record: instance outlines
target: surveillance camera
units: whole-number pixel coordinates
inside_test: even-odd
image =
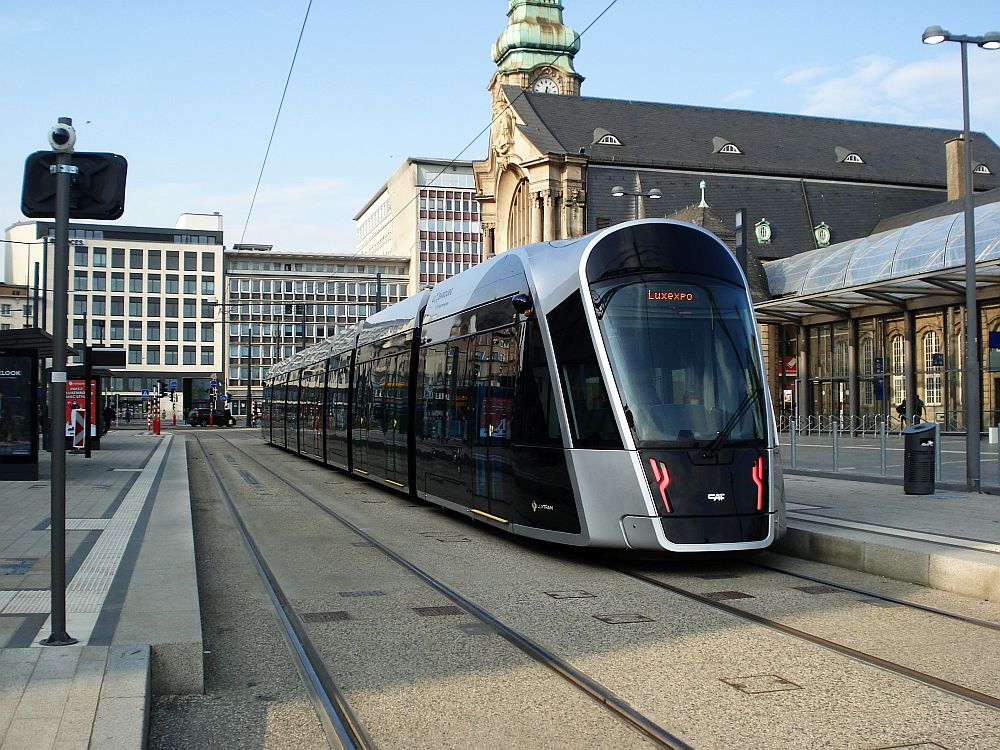
[[[69,153],[73,151],[76,139],[76,135],[75,130],[71,124],[61,122],[49,128],[48,137],[49,143],[54,151],[65,153]]]

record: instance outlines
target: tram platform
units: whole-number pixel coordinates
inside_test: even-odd
[[[789,532],[775,550],[783,553],[978,598],[1000,601],[1000,486],[998,479],[997,447],[984,440],[980,445],[982,493],[965,492],[965,436],[944,436],[939,469],[932,494],[908,495],[903,491],[903,445],[898,435],[889,436],[883,461],[881,443],[873,437],[839,438],[836,461],[829,433],[798,436],[795,467],[791,466],[791,448],[787,433],[781,436],[789,525]]]
[[[199,693],[203,691],[202,640],[186,456],[182,433],[153,436],[134,430],[113,430],[102,438],[102,447],[88,459],[82,454],[67,454],[66,487],[66,632],[80,643],[67,646],[38,645],[50,632],[50,453],[41,452],[37,482],[0,482],[0,750],[144,748],[151,693]]]

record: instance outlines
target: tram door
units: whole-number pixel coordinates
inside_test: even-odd
[[[475,420],[472,426],[469,489],[474,508],[506,520],[511,518],[510,501],[504,494],[505,476],[512,472],[510,449],[511,427],[516,373],[518,369],[518,345],[514,328],[508,328],[477,336],[472,365],[475,405]]]
[[[371,386],[371,376],[372,362],[366,362],[358,366],[355,382],[354,397],[354,410],[351,430],[352,434],[352,440],[351,445],[354,470],[364,474],[368,474],[369,468],[368,434],[371,418],[371,404],[373,396]]]

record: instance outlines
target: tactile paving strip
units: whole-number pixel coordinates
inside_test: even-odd
[[[149,497],[157,473],[168,452],[172,437],[168,435],[164,439],[131,488],[112,518],[108,519],[104,530],[68,586],[66,593],[66,613],[99,613],[106,598],[138,519]],[[0,611],[5,614],[25,614],[46,613],[50,611],[50,593],[46,591],[19,591]]]

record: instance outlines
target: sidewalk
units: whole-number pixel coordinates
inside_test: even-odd
[[[903,492],[903,445],[898,434],[887,439],[885,476],[881,470],[881,446],[877,439],[840,437],[837,473],[833,471],[832,437],[828,433],[797,437],[795,468],[791,466],[788,433],[780,436],[790,531],[776,551],[982,599],[1000,601],[1000,487],[997,478],[997,446],[981,443],[981,476],[984,493],[965,492],[965,437],[942,438],[941,473],[932,495],[908,495]]]
[[[200,620],[184,439],[180,433],[152,436],[136,430],[111,430],[89,460],[81,454],[68,454],[66,487],[67,631],[80,644],[48,648],[37,644],[50,633],[50,453],[41,452],[38,482],[0,482],[0,750],[59,748],[144,748],[150,692],[183,693],[203,691]]]

